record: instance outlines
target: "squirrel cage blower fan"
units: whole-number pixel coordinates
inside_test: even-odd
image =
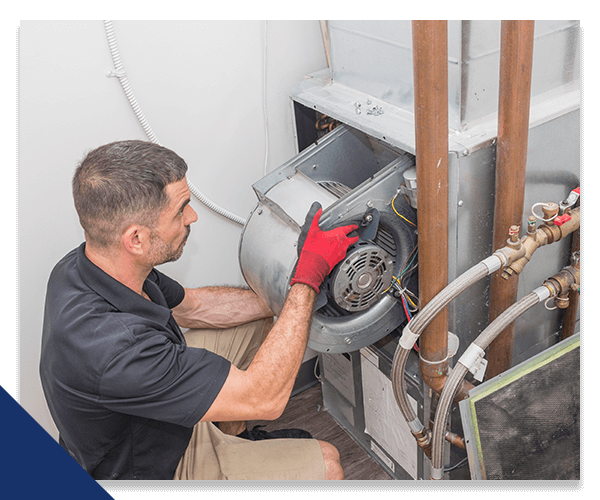
[[[338,127],[294,158],[253,185],[259,202],[247,220],[240,240],[239,259],[243,275],[248,285],[267,302],[276,315],[281,312],[297,262],[297,241],[307,213],[313,202],[318,201],[323,208],[319,226],[325,230],[341,225],[358,224],[359,240],[349,248],[345,258],[335,267],[321,286],[312,322],[308,346],[318,352],[344,353],[357,350],[381,339],[404,322],[407,316],[397,286],[399,276],[416,250],[416,213],[403,194],[398,195],[400,186],[405,182],[403,174],[414,167],[414,157],[375,140],[358,131],[343,125]],[[402,283],[414,295],[417,281],[416,272]]]

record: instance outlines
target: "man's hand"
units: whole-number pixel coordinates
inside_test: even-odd
[[[327,231],[322,231],[318,225],[322,210],[320,203],[314,202],[308,213],[298,241],[298,251],[299,257],[295,275],[290,284],[303,283],[309,285],[318,293],[320,285],[336,264],[345,257],[348,247],[357,241],[358,237],[351,238],[346,235],[358,228],[355,224],[340,227]]]

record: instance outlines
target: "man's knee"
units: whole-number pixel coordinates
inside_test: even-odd
[[[322,452],[325,463],[325,480],[340,480],[344,479],[344,475],[340,460],[340,456],[338,450],[332,444],[322,441],[318,441]]]

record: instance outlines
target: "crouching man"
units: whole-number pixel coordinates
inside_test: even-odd
[[[190,204],[190,193],[186,178],[187,164],[176,154],[163,146],[141,141],[123,141],[102,146],[89,153],[77,168],[73,180],[74,200],[86,241],[66,255],[52,270],[47,289],[43,330],[40,373],[46,400],[60,435],[59,442],[90,475],[97,480],[123,479],[296,480],[344,479],[338,452],[331,444],[313,439],[309,434],[295,429],[271,432],[245,429],[246,420],[278,419],[287,403],[306,348],[314,302],[321,282],[356,239],[347,236],[356,225],[322,232],[317,224],[322,210],[311,209],[299,240],[300,258],[284,307],[273,326],[271,309],[251,290],[223,287],[187,289],[154,267],[179,258],[197,215]]]

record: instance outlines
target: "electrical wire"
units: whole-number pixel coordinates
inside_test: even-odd
[[[408,320],[412,319],[412,316],[408,308],[406,299],[404,295],[403,296],[402,294],[401,299],[404,309],[405,313]]]
[[[418,262],[415,263],[418,253],[418,246],[415,246],[404,262],[400,269],[398,276],[392,276],[392,281],[391,283],[384,293],[387,293],[390,289],[394,288],[395,292],[394,291],[395,296],[400,298],[405,314],[407,320],[410,321],[415,313],[419,310],[419,298],[404,285],[403,280],[409,277],[418,266]],[[419,346],[415,343],[413,347],[417,351],[419,351]],[[413,306],[412,310],[409,304]],[[411,297],[415,298],[414,302]]]
[[[395,207],[394,202],[399,193],[398,191],[395,196],[393,198],[391,204],[393,210],[396,214],[397,215],[405,221],[415,227],[417,227],[417,225],[399,213]]]
[[[444,472],[450,472],[457,469],[462,467],[467,464],[468,460],[468,457],[466,457],[453,466],[450,466],[446,468],[444,468]]]

